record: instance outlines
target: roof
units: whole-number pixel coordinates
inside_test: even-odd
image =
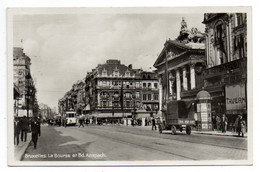
[[[207,91],[203,90],[199,92],[198,92],[197,96],[196,96],[198,100],[210,100],[211,98],[211,96]]]
[[[125,75],[126,71],[129,71],[131,76],[135,74],[136,73],[135,70],[134,70],[130,68],[125,65],[121,64],[119,60],[115,61],[117,60],[107,60],[107,63],[106,64],[102,64],[97,66],[96,70],[99,75],[101,75],[104,70],[107,72],[107,75],[112,75],[115,70],[118,70],[120,76],[121,75]]]

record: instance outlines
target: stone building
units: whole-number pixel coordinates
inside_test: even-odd
[[[228,120],[228,127],[230,130],[234,128],[234,123],[238,114],[243,114],[243,118],[247,121],[247,15],[244,13],[205,13],[203,22],[206,27],[206,46],[207,68],[203,73],[204,89],[208,91],[212,98],[212,116],[220,116],[223,114],[227,114]]]
[[[132,69],[132,65],[128,66],[121,64],[119,60],[115,60],[109,59],[105,64],[99,65],[92,71],[92,78],[91,83],[92,87],[91,100],[91,108],[92,113],[95,113],[97,117],[116,117],[120,118],[125,117],[131,117],[133,113],[138,113],[139,110],[145,110],[149,114],[158,110],[159,103],[158,98],[158,81],[155,73],[150,72],[143,72],[142,70]]]
[[[87,117],[93,117],[105,120],[109,118],[115,120],[125,118],[132,118],[134,114],[138,118],[143,118],[148,116],[152,113],[155,114],[158,112],[159,104],[159,94],[157,73],[153,72],[145,72],[140,69],[133,69],[131,65],[127,66],[123,64],[118,60],[109,59],[105,64],[100,64],[90,72],[88,72],[85,78],[81,81],[73,85],[72,89],[65,94],[63,98],[59,100],[59,113],[62,114],[66,111],[71,110],[76,111],[78,115],[84,114]]]
[[[202,71],[205,67],[206,63],[205,51],[204,34],[199,31],[195,28],[189,29],[187,28],[187,24],[183,18],[181,25],[181,30],[179,36],[174,40],[170,39],[166,41],[162,50],[154,64],[154,66],[158,71],[159,80],[160,84],[160,111],[163,105],[167,103],[167,101],[174,99],[179,100],[183,99],[188,100],[194,100],[196,97],[197,89],[201,89],[202,85],[202,80],[201,75]]]
[[[36,90],[33,79],[31,76],[30,66],[31,64],[31,59],[24,53],[22,48],[17,47],[13,47],[13,76],[14,88],[18,88],[16,89],[19,90],[19,97],[16,98],[17,105],[16,108],[16,116],[33,116],[33,110],[38,110],[33,107],[37,107]]]

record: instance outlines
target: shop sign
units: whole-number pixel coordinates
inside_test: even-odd
[[[242,84],[230,85],[226,85],[225,89],[226,93],[226,110],[237,110],[246,109],[246,102],[245,89],[245,85],[244,83]]]

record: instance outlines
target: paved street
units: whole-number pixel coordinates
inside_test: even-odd
[[[247,159],[247,138],[243,138],[222,136],[213,136],[196,134],[188,135],[184,133],[177,133],[177,135],[172,135],[166,132],[159,134],[158,131],[153,131],[140,127],[107,125],[103,126],[86,126],[83,128],[78,128],[78,126],[70,127],[42,126],[42,136],[39,138],[37,150],[33,148],[32,144],[30,144],[23,158],[24,161],[49,161],[84,160],[89,160],[93,161],[98,160],[129,160],[136,160],[140,161],[145,160],[224,160],[228,159],[233,160],[238,160]]]

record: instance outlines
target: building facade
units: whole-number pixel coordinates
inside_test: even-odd
[[[31,64],[31,59],[24,53],[22,48],[17,47],[13,47],[13,75],[14,89],[18,90],[19,94],[18,98],[16,95],[16,105],[15,110],[16,108],[15,116],[21,117],[22,116],[26,116],[31,117],[35,113],[36,116],[38,112],[38,105],[36,97],[36,90],[33,79],[31,76],[30,66]],[[13,92],[17,94],[17,91]]]
[[[156,114],[159,108],[159,91],[157,74],[154,72],[145,72],[140,69],[133,69],[131,65],[127,66],[123,64],[118,60],[109,59],[105,64],[100,64],[90,72],[88,72],[85,78],[81,81],[73,85],[72,89],[68,92],[65,95],[59,102],[59,113],[63,113],[68,110],[73,110],[77,112],[77,114],[84,114],[90,117],[94,117],[102,119],[112,118],[116,119],[127,118],[132,118],[134,114],[136,118],[140,118],[150,116],[151,113]]]
[[[187,24],[183,18],[181,25],[181,29],[180,34],[176,40],[172,40],[170,39],[165,42],[164,47],[161,52],[153,66],[158,70],[159,81],[160,83],[160,111],[167,101],[175,99],[176,100],[194,100],[196,97],[197,89],[201,89],[202,85],[202,81],[201,74],[206,65],[204,33],[199,32],[196,28],[188,29]]]
[[[234,129],[235,121],[238,114],[242,114],[244,119],[247,120],[247,16],[243,13],[205,13],[203,22],[206,27],[206,46],[207,68],[203,73],[203,87],[209,92],[212,97],[212,116],[221,116],[222,114],[226,114],[228,118],[228,129]]]

